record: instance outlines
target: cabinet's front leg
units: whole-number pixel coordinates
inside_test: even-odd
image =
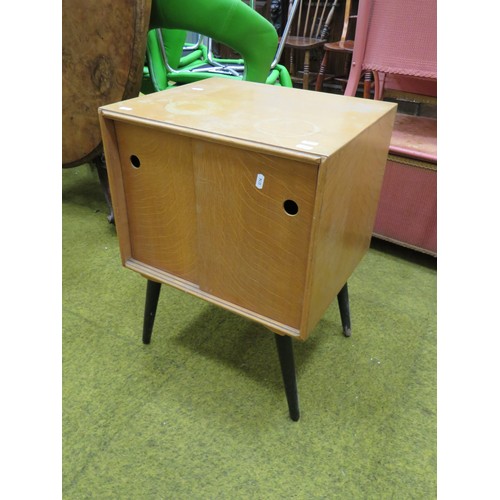
[[[351,336],[351,325],[349,304],[348,287],[346,283],[340,291],[337,296],[341,319],[344,334],[347,338]]]
[[[143,344],[150,344],[155,317],[159,296],[161,288],[161,283],[150,280],[147,280],[147,286],[146,297],[144,314],[143,333]]]
[[[298,421],[300,417],[296,379],[292,340],[291,336],[275,334],[276,343],[279,357],[280,363],[285,389],[288,405],[290,417],[293,421]]]

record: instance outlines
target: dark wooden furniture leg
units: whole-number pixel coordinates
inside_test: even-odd
[[[159,296],[161,288],[161,283],[150,280],[147,280],[147,286],[146,297],[144,314],[143,333],[143,344],[150,344],[155,317]]]
[[[347,337],[351,337],[351,330],[350,311],[349,306],[348,287],[346,283],[340,291],[337,296],[343,330],[344,335]]]
[[[298,421],[300,417],[296,379],[292,340],[291,336],[275,334],[276,343],[280,362],[285,389],[288,405],[290,417],[293,421]]]
[[[103,191],[107,205],[108,205],[109,215],[107,216],[108,222],[114,224],[114,212],[111,198],[108,175],[104,155],[102,155],[92,161],[94,164],[97,170],[98,175],[101,187]]]

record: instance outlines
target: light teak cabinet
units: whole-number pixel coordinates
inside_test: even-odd
[[[368,248],[372,232],[396,108],[394,104],[219,78],[212,79],[105,106],[99,109],[102,134],[123,264],[152,281],[171,285],[263,324],[275,333],[305,340],[345,283]]]

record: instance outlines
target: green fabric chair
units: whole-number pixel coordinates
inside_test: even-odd
[[[243,79],[261,83],[266,82],[278,43],[278,36],[273,25],[252,8],[240,0],[191,0],[187,2],[183,0],[153,0],[151,9],[150,28],[166,28],[184,30],[202,34],[211,39],[220,41],[240,54],[244,62]],[[169,53],[169,65],[173,63]]]
[[[253,1],[250,7],[239,0],[215,0],[210,3],[211,21],[210,26],[201,25],[200,13],[187,21],[183,16],[194,8],[193,4],[184,5],[184,12],[177,12],[170,3],[166,5],[166,0],[153,2],[152,23],[169,22],[173,25],[186,27],[197,26],[202,29],[204,34],[216,33],[221,41],[242,54],[242,59],[222,59],[214,57],[211,49],[212,37],[208,38],[208,47],[198,44],[203,53],[194,50],[189,54],[181,55],[181,47],[185,41],[185,30],[158,28],[149,32],[148,37],[147,62],[143,88],[144,93],[166,89],[177,83],[182,84],[189,83],[215,76],[226,78],[236,78],[289,87],[293,86],[288,70],[284,66],[277,64],[276,57],[267,67],[267,74],[264,79],[264,62],[269,60],[269,49],[273,40],[277,45],[277,35],[273,26],[253,9]],[[195,0],[195,4],[207,14],[208,2],[199,3]],[[222,19],[212,17],[217,12],[221,13],[223,8],[227,9]],[[247,40],[239,38],[246,33]],[[259,41],[263,46],[258,46]]]
[[[177,83],[183,84],[190,83],[215,76],[226,78],[244,79],[244,59],[230,59],[214,58],[212,51],[212,40],[208,39],[207,47],[204,46],[203,57],[188,56],[178,57],[178,47],[175,47],[173,39],[168,41],[164,38],[175,34],[174,30],[156,29],[155,36],[151,35],[151,47],[150,54],[154,53],[157,57],[150,57],[153,73],[158,72],[162,79],[156,86],[156,90],[164,90],[168,82],[172,84]],[[280,65],[274,65],[264,83],[292,87],[292,81],[286,68]]]
[[[198,63],[203,63],[207,58],[207,47],[201,43],[201,35],[198,39],[198,42],[194,44],[184,42],[188,33],[184,30],[176,30],[163,28],[155,29],[149,31],[147,36],[146,57],[146,62],[144,68],[143,80],[141,91],[146,94],[167,89],[175,85],[175,81],[170,79],[168,75],[172,72],[171,65],[179,71]],[[166,65],[167,55],[169,63]]]

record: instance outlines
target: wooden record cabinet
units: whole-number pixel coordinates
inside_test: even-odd
[[[292,367],[291,374],[285,376],[285,385],[296,384],[290,338],[306,340],[327,308],[343,288],[351,274],[369,247],[396,109],[394,104],[221,78],[211,79],[101,107],[99,113],[103,141],[123,265],[147,278],[149,293],[153,295],[145,323],[145,342],[149,341],[160,283],[170,285],[262,324],[279,336],[278,343],[289,342],[281,353]],[[290,414],[296,421],[299,411],[289,397]]]

